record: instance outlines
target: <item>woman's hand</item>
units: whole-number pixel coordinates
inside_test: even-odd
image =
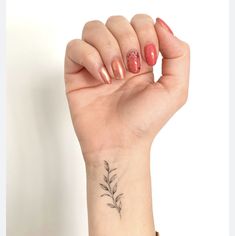
[[[122,16],[111,16],[104,25],[101,21],[89,21],[84,27],[81,40],[75,39],[68,43],[65,60],[65,77],[66,91],[73,124],[83,152],[86,162],[91,163],[97,160],[97,153],[117,148],[128,150],[142,149],[149,148],[154,137],[167,121],[185,102],[187,98],[189,71],[189,45],[175,37],[170,29],[162,20],[157,19],[155,23],[149,15],[138,14],[134,16],[130,22]],[[157,60],[159,51],[162,55],[162,75],[155,83],[153,69]]]
[[[83,29],[82,40],[73,40],[68,45],[65,60],[65,80],[67,96],[74,127],[82,148],[86,164],[89,235],[93,236],[120,235],[151,236],[155,235],[152,207],[149,151],[153,138],[167,121],[185,102],[187,98],[189,71],[189,48],[187,44],[175,37],[169,27],[159,18],[155,23],[148,15],[135,15],[129,23],[124,17],[118,16],[109,17],[105,25],[98,21],[88,22]],[[163,55],[162,68],[162,75],[155,83],[153,71],[159,52]]]

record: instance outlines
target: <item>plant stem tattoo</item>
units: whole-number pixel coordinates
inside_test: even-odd
[[[116,209],[119,214],[119,215],[121,219],[121,215],[122,205],[121,198],[123,197],[123,193],[118,194],[117,191],[117,186],[118,182],[115,182],[116,178],[117,178],[117,174],[113,173],[118,169],[116,168],[111,169],[109,163],[106,161],[104,161],[104,167],[107,173],[104,176],[104,184],[100,182],[100,186],[103,190],[107,191],[103,194],[99,196],[102,197],[107,197],[111,198],[112,202],[113,203],[107,203],[107,207],[108,206],[111,208]]]

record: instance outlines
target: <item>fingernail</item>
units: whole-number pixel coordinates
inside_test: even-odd
[[[105,67],[101,67],[99,72],[101,77],[104,82],[104,83],[111,84],[111,79]]]
[[[173,36],[173,31],[171,29],[162,19],[158,18],[157,19],[157,20],[161,26],[171,33]]]
[[[117,79],[124,79],[125,77],[125,70],[123,65],[119,59],[114,59],[112,63],[112,70],[113,68],[114,77]]]
[[[145,46],[144,51],[147,64],[151,66],[155,65],[157,60],[157,53],[156,48],[154,44],[149,44]]]
[[[136,50],[132,50],[128,52],[127,57],[127,66],[129,71],[133,73],[139,73],[141,67],[140,63],[140,59],[139,52]]]

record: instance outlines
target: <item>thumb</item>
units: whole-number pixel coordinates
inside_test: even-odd
[[[169,91],[181,87],[187,90],[188,86],[189,74],[190,52],[188,44],[180,40],[174,36],[172,31],[169,27],[164,21],[159,18],[157,18],[155,25],[155,29],[158,37],[159,45],[159,50],[163,57],[162,64],[162,76],[158,81],[166,87]]]

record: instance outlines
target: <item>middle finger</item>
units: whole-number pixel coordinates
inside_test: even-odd
[[[141,68],[141,64],[140,47],[137,35],[136,35],[135,31],[127,19],[121,16],[112,16],[107,20],[106,25],[106,26],[114,36],[118,42],[120,48],[122,53],[123,60],[128,70],[133,73],[139,73]]]

